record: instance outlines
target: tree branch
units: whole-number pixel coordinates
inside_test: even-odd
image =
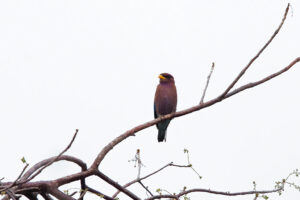
[[[244,90],[254,87],[272,79],[278,76],[287,71],[291,68],[297,63],[300,62],[300,57],[299,57],[294,60],[287,66],[279,71],[268,76],[258,81],[246,84],[236,89],[231,92],[230,92],[224,97],[226,98],[230,97]]]
[[[54,160],[56,160],[53,162],[62,161],[67,161],[72,162],[76,164],[80,167],[81,167],[81,171],[86,171],[87,169],[87,165],[81,160],[75,157],[67,155],[61,155],[61,156],[57,158],[57,156],[52,157],[41,161],[30,168],[23,176],[20,180],[24,180],[28,179],[28,177],[40,168],[46,165]],[[85,189],[85,178],[81,178],[80,183],[81,181],[81,195]],[[84,198],[79,198],[79,200],[81,200]]]
[[[279,26],[275,31],[271,37],[267,42],[260,50],[250,61],[245,67],[238,75],[234,80],[220,96],[220,97],[224,97],[234,86],[252,64],[261,54],[269,45],[279,32],[283,25],[285,21],[289,10],[290,5],[288,2],[288,5],[286,9],[283,17],[281,22]]]
[[[17,200],[17,198],[13,192],[8,189],[6,191],[7,195],[9,198],[10,200],[10,198],[14,200]]]
[[[286,67],[279,71],[266,77],[259,81],[252,83],[248,83],[233,91],[228,93],[224,96],[221,95],[213,99],[201,104],[192,107],[187,109],[166,115],[163,116],[135,127],[127,131],[116,138],[103,148],[94,161],[90,168],[95,169],[93,168],[97,168],[104,158],[109,151],[115,146],[127,138],[127,137],[132,136],[136,133],[144,129],[154,125],[162,121],[167,119],[176,118],[202,109],[213,105],[224,100],[225,99],[238,93],[244,91],[242,90],[248,89],[263,83],[270,80],[275,77],[287,71],[300,61],[300,56],[293,61]]]
[[[264,190],[258,191],[252,190],[254,191],[238,192],[234,192],[236,193],[218,191],[207,189],[193,189],[184,191],[176,195],[167,194],[165,195],[157,195],[146,199],[146,200],[150,200],[166,198],[175,198],[177,199],[182,196],[187,194],[197,192],[215,194],[227,196],[239,196],[243,195],[260,194],[264,194],[277,192],[283,189],[283,188],[284,187],[272,190]]]
[[[52,188],[48,190],[49,193],[55,197],[60,200],[76,200],[76,199],[62,192],[55,187],[49,187]]]
[[[135,127],[127,131],[119,136],[113,140],[107,145],[102,149],[94,161],[90,168],[94,168],[92,169],[98,168],[99,165],[102,161],[108,152],[115,146],[121,142],[125,139],[130,136],[132,136],[136,133],[142,130],[160,122],[164,120],[174,118],[188,114],[210,106],[223,100],[239,92],[244,91],[242,90],[238,91],[235,93],[229,93],[229,92],[237,82],[244,74],[246,71],[252,64],[260,55],[268,45],[269,45],[279,32],[284,23],[288,13],[290,4],[288,4],[287,9],[286,7],[285,12],[282,20],[279,26],[271,37],[263,47],[256,55],[256,56],[252,58],[248,64],[238,75],[235,79],[226,89],[223,93],[214,99],[211,100],[205,103],[200,103],[200,104],[185,110],[163,116]],[[291,67],[298,62],[299,62],[299,59],[296,59],[292,65],[291,63]],[[247,85],[241,86],[243,87],[247,87],[248,83]],[[284,72],[284,71],[278,74],[278,75]],[[227,94],[232,94],[228,96]]]
[[[88,186],[86,186],[87,191],[88,191],[97,195],[98,196],[99,196],[107,200],[115,200],[115,198],[110,197],[106,195],[105,195],[102,193]]]
[[[42,197],[46,200],[53,200],[53,199],[49,194],[45,193],[41,192],[43,193],[40,193]]]
[[[210,72],[207,78],[207,81],[204,89],[203,92],[200,102],[201,105],[204,101],[205,96],[209,83],[210,79],[214,69],[215,64],[213,61]]]
[[[128,184],[123,185],[123,188],[126,188],[133,184],[143,180],[157,173],[170,166],[179,167],[190,167],[190,165],[177,165],[172,163],[174,162],[171,162],[169,163],[157,170],[141,178],[135,179],[130,182],[126,183]],[[112,197],[114,198],[117,197],[117,196],[120,192],[121,191],[117,191]]]
[[[16,185],[19,180],[29,165],[27,162],[26,164],[19,175],[15,180],[15,181],[6,187],[0,190],[0,193],[9,189]]]
[[[192,113],[213,105],[226,99],[247,89],[254,87],[272,79],[282,74],[290,69],[300,61],[300,56],[294,60],[287,66],[279,71],[268,76],[260,80],[246,84],[232,91],[231,90],[252,64],[270,44],[281,29],[286,19],[290,5],[288,4],[281,22],[279,26],[271,37],[267,42],[242,70],[228,87],[217,97],[206,102],[204,102],[205,93],[209,84],[210,77],[213,71],[214,64],[210,73],[199,104],[184,110],[169,114],[147,122],[128,130],[113,140],[102,149],[94,160],[91,166],[87,168],[85,163],[79,159],[72,157],[63,155],[72,145],[79,130],[77,129],[69,145],[57,156],[41,161],[32,167],[22,176],[25,168],[15,182],[0,183],[0,187],[2,190],[6,188],[6,195],[3,199],[11,198],[16,199],[15,194],[21,194],[23,195],[29,192],[45,192],[45,194],[50,194],[59,199],[66,200],[75,200],[70,196],[65,194],[58,189],[59,186],[79,180],[81,180],[81,186],[82,190],[81,194],[82,198],[85,190],[94,191],[94,193],[100,194],[101,193],[85,185],[85,178],[95,175],[102,179],[134,200],[138,200],[141,199],[125,188],[132,184],[138,182],[155,174],[169,166],[183,167],[185,166],[177,165],[170,163],[156,171],[144,177],[136,179],[123,186],[122,186],[98,170],[99,165],[105,157],[114,147],[127,138],[142,130],[154,125],[164,120],[175,118]],[[64,160],[76,163],[81,167],[82,171],[77,173],[62,177],[55,180],[30,182],[34,178],[42,172],[46,168],[58,160]],[[159,195],[148,198],[148,200],[166,198],[173,198],[178,199],[182,196],[194,192],[202,192],[230,196],[246,195],[259,193],[262,194],[283,191],[284,182],[281,187],[271,190],[254,191],[230,193],[231,192],[223,192],[206,189],[196,189],[186,190],[176,195],[169,194],[167,195]],[[105,198],[110,200],[112,198],[104,195]],[[190,165],[185,167],[191,167]]]
[[[141,181],[140,179],[138,182],[151,196],[154,196],[148,188],[148,187],[145,186]]]
[[[38,175],[46,168],[55,162],[70,148],[74,141],[77,135],[78,131],[78,130],[77,128],[70,142],[66,148],[57,156],[50,162],[45,165],[41,168],[35,173],[30,177],[23,181],[22,183],[28,182],[33,179]]]
[[[75,157],[67,155],[61,155],[58,159],[57,156],[51,157],[47,159],[43,160],[39,162],[34,165],[29,169],[27,171],[22,177],[20,180],[25,180],[36,171],[40,168],[46,165],[54,160],[56,160],[53,162],[62,161],[69,161],[74,163],[81,167],[82,171],[88,170],[87,169],[87,165],[81,160]]]
[[[116,182],[111,179],[107,176],[98,170],[97,170],[95,174],[97,176],[105,181],[116,188],[121,191],[125,194],[129,196],[131,198],[135,200],[138,200],[141,199],[134,194],[125,188],[120,185]]]

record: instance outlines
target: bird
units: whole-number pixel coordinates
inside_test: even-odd
[[[158,76],[159,80],[159,84],[157,86],[155,94],[154,103],[154,117],[157,118],[171,113],[176,112],[177,102],[177,92],[175,84],[174,78],[171,74],[167,73],[162,73]],[[158,142],[166,141],[166,131],[171,119],[167,119],[160,122],[156,124],[158,131]]]

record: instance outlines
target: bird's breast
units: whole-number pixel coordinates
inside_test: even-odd
[[[158,88],[155,101],[157,114],[160,115],[164,115],[169,114],[176,111],[177,101],[177,95],[175,85],[174,87],[170,86],[163,86]]]

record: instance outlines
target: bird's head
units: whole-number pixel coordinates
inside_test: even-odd
[[[160,79],[160,83],[166,83],[173,82],[174,84],[174,78],[171,74],[167,73],[163,73],[159,75],[158,78]]]

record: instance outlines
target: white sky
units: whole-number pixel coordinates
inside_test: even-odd
[[[178,92],[178,111],[198,104],[212,61],[217,64],[207,93],[206,100],[218,95],[266,42],[280,23],[288,1],[283,0],[211,1],[140,0],[128,1],[57,1],[11,1],[0,1],[0,89],[1,161],[0,176],[8,180],[14,180],[23,167],[20,159],[24,156],[31,165],[41,160],[58,154],[69,142],[76,128],[79,128],[79,135],[67,154],[77,156],[90,164],[103,146],[125,131],[153,118],[153,99],[159,73],[168,72],[174,75]],[[157,131],[155,127],[144,130],[122,143],[107,155],[100,168],[107,175],[122,184],[136,178],[137,170],[127,161],[134,157],[136,149],[140,148],[143,161],[146,166],[142,170],[142,176],[172,161],[178,164],[187,164],[183,149],[189,149],[193,166],[203,177],[202,181],[189,169],[170,168],[143,182],[154,192],[158,187],[177,193],[185,186],[189,188],[207,188],[232,192],[252,190],[252,180],[257,181],[257,189],[273,189],[275,182],[285,177],[295,168],[300,168],[299,150],[300,132],[299,115],[300,111],[299,74],[299,64],[285,74],[263,85],[244,92],[218,104],[196,113],[173,120],[169,125],[167,143],[157,143]],[[300,0],[292,0],[292,9],[282,30],[270,46],[255,63],[238,85],[257,80],[284,67],[300,55]],[[50,179],[79,171],[73,165],[60,163],[51,166],[39,179]],[[108,196],[116,190],[93,177],[87,181]],[[271,199],[299,199],[300,193],[287,187],[285,193],[279,198],[277,194],[271,195]],[[231,199],[227,197],[199,194],[189,195],[195,199]],[[128,188],[142,197],[146,197],[144,190],[139,185]],[[233,199],[253,199],[253,196],[230,198]],[[91,194],[87,199],[99,199]],[[121,194],[121,199],[128,199]]]

